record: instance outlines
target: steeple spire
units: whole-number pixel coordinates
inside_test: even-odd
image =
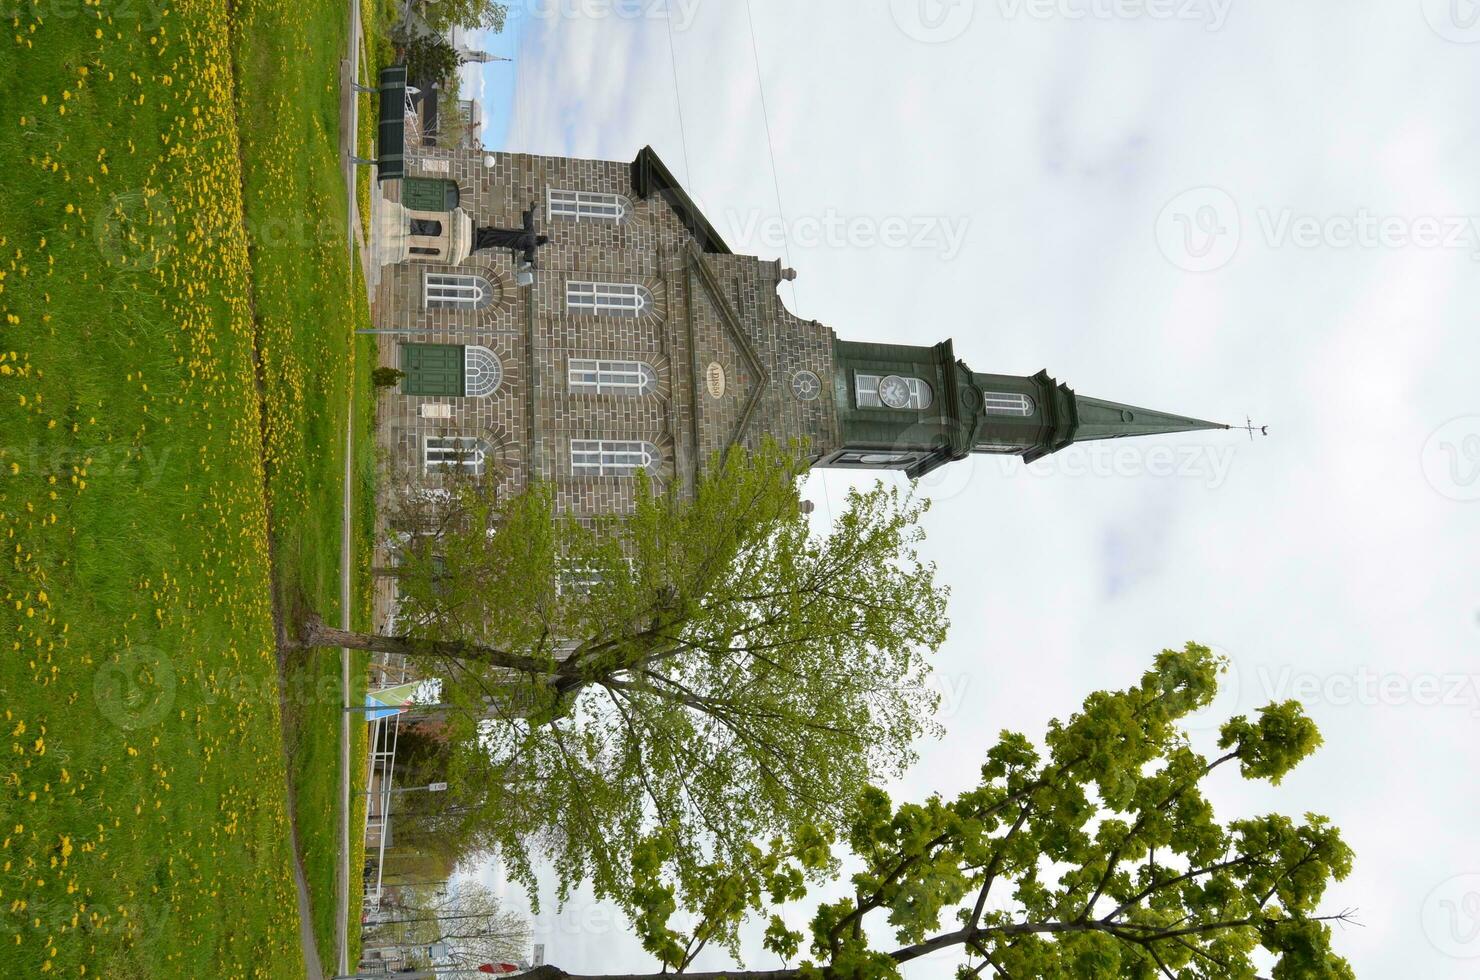
[[[913,478],[974,453],[1019,456],[1029,463],[1078,442],[1217,429],[1230,429],[1228,425],[1095,398],[1082,397],[1044,372],[1025,376],[975,372],[955,357],[950,340],[931,347],[834,341],[834,358],[838,443],[819,456],[816,465],[858,468],[894,468]]]
[[[1214,429],[1230,429],[1229,425],[1180,416],[1095,398],[1074,395],[1077,425],[1070,436],[1073,442]]]

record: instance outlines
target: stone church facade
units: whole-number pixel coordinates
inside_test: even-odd
[[[408,372],[396,391],[379,399],[380,446],[393,462],[434,486],[446,467],[476,468],[515,490],[534,476],[553,483],[563,508],[578,515],[619,511],[627,505],[636,468],[688,487],[711,454],[733,445],[755,447],[764,438],[807,440],[815,465],[900,470],[913,477],[971,453],[1015,453],[1031,460],[1082,439],[1211,428],[1214,424],[1079,396],[1042,372],[1030,377],[977,373],[957,359],[949,340],[927,347],[841,341],[827,325],[793,316],[781,303],[777,286],[792,274],[777,262],[733,253],[650,147],[624,163],[441,147],[408,160],[406,181],[385,184],[384,193],[411,213],[408,260],[383,267],[372,308],[382,363]],[[550,243],[540,248],[533,285],[519,286],[514,258],[507,252],[474,252],[464,258],[437,243],[444,209],[451,228],[459,211],[475,225],[517,229],[531,205]]]

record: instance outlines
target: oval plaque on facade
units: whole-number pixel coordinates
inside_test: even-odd
[[[717,362],[709,362],[705,372],[705,381],[708,394],[712,397],[718,399],[724,396],[726,388],[726,376],[723,366]]]

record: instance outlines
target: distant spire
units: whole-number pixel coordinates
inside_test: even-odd
[[[459,46],[457,50],[464,63],[511,62],[511,58],[495,55],[483,50],[474,50]]]

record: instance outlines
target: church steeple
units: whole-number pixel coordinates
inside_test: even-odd
[[[1229,425],[1180,416],[1105,400],[1075,395],[1075,402],[1078,421],[1073,442],[1214,429],[1229,429]]]
[[[822,455],[816,466],[901,469],[912,478],[973,453],[1016,454],[1030,462],[1078,442],[1135,436],[1230,428],[1222,424],[1079,395],[1042,371],[1031,377],[977,373],[955,358],[950,340],[930,347],[834,342],[834,397],[841,445]]]

